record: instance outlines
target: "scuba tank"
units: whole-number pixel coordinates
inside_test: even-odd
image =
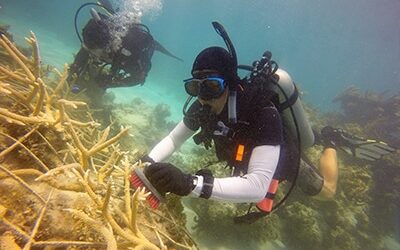
[[[314,143],[314,135],[306,113],[302,105],[299,95],[298,90],[295,85],[290,76],[287,72],[281,69],[277,69],[275,73],[278,77],[277,84],[269,84],[265,87],[268,89],[274,91],[279,94],[279,98],[280,102],[278,108],[283,118],[285,126],[287,126],[293,137],[297,135],[295,126],[294,119],[296,119],[299,129],[300,133],[300,145],[302,150],[312,146]],[[293,115],[288,107],[291,106],[293,110]],[[288,100],[284,99],[287,95]]]
[[[310,147],[314,144],[314,134],[303,107],[300,99],[298,89],[287,72],[279,68],[275,61],[271,60],[273,54],[269,51],[265,51],[260,61],[254,61],[252,66],[244,65],[238,65],[239,70],[240,69],[251,71],[250,75],[246,77],[247,83],[251,85],[256,85],[261,91],[266,90],[271,90],[279,95],[279,104],[276,105],[283,118],[283,123],[291,134],[289,135],[296,137],[300,143],[299,147],[300,151]]]
[[[283,204],[289,196],[295,186],[299,171],[300,163],[300,158],[302,150],[313,145],[314,141],[314,135],[301,102],[297,88],[289,75],[286,71],[280,70],[276,62],[271,60],[272,54],[270,51],[266,51],[260,60],[253,62],[252,66],[244,65],[238,65],[238,69],[248,70],[252,72],[245,78],[248,84],[258,87],[258,91],[271,90],[279,95],[279,103],[274,103],[279,111],[283,119],[283,123],[290,135],[297,137],[298,158],[296,164],[297,168],[291,186],[283,198],[275,205],[273,199],[277,190],[280,180],[274,178],[269,187],[266,197],[256,205],[258,212],[250,212],[251,206],[249,208],[247,214],[233,218],[235,223],[252,223],[261,218],[269,214]]]

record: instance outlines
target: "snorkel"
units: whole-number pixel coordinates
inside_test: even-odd
[[[220,47],[210,47],[204,50],[198,55],[196,59],[193,67],[194,67],[199,57],[203,56],[207,57],[213,54],[206,54],[210,51],[214,51],[209,53],[215,53],[222,56],[221,62],[229,61],[229,66],[224,63],[220,63],[218,67],[223,67],[228,66],[228,68],[233,69],[227,72],[224,70],[217,70],[223,73],[224,77],[229,88],[228,107],[228,115],[229,123],[235,124],[237,121],[236,107],[237,89],[237,83],[238,85],[237,76],[237,59],[236,52],[232,43],[223,26],[215,20],[212,24],[217,33],[222,37],[226,45],[227,50]],[[194,97],[190,94],[183,107],[183,112],[184,116],[190,116],[186,111],[189,104]],[[211,66],[206,64],[207,65],[200,66],[201,68]],[[193,69],[192,72],[193,75]]]
[[[229,79],[228,84],[229,89],[228,108],[228,114],[229,122],[233,124],[237,122],[236,102],[237,96],[237,82],[232,79]],[[219,23],[215,21],[212,24],[214,28],[218,35],[220,35],[223,39],[230,54],[233,60],[235,68],[236,69],[238,64],[237,61],[237,57],[235,49],[226,31],[223,26]]]

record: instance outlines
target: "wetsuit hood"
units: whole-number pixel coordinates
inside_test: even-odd
[[[193,76],[194,71],[207,70],[214,70],[222,74],[227,80],[233,79],[237,74],[235,62],[229,52],[225,49],[221,47],[208,47],[199,53],[194,61],[191,72]]]
[[[87,24],[84,28],[82,32],[83,37],[83,41],[85,45],[88,49],[103,49],[107,47],[111,39],[110,31],[109,26],[107,22],[107,20],[103,20],[97,21],[93,19],[90,19]]]

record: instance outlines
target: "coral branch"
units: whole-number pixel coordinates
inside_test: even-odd
[[[0,73],[2,73],[12,78],[18,82],[24,83],[29,85],[36,86],[36,84],[28,79],[29,78],[24,78],[13,72],[1,66],[0,67]]]
[[[17,176],[26,176],[24,175],[31,176],[41,176],[43,173],[38,170],[34,169],[20,169],[16,170],[10,171]],[[7,174],[0,174],[0,179],[6,178],[10,178],[12,177]]]
[[[45,212],[48,206],[50,200],[52,196],[54,190],[52,189],[49,194],[46,202],[42,208],[38,218],[35,223],[35,225],[28,241],[25,245],[23,249],[23,250],[27,250],[31,248],[32,243],[34,242],[34,238],[37,233],[41,222]]]
[[[64,87],[67,82],[66,81],[66,80],[68,76],[68,66],[66,63],[64,66],[64,70],[62,74],[60,74],[56,69],[56,72],[60,75],[60,79],[58,84],[57,85],[52,94],[49,98],[48,103],[49,105],[53,103],[53,102],[60,94],[60,93]]]
[[[130,197],[130,179],[131,169],[128,164],[123,164],[125,165],[124,178],[124,192],[125,208],[126,216],[130,224],[129,225],[132,231],[133,230],[134,232],[135,228],[135,227],[132,226],[135,225],[136,227],[136,221],[133,220],[133,214]]]
[[[30,60],[19,51],[15,46],[7,37],[8,36],[0,36],[9,48],[11,48],[14,53],[25,63],[30,63]]]
[[[36,131],[37,131],[38,127],[36,126],[30,131],[22,137],[16,141],[10,146],[1,152],[0,153],[0,159],[3,159],[5,155],[12,151],[13,150],[18,146],[22,144],[22,142],[26,140],[30,135]],[[6,136],[9,138],[11,137]],[[4,133],[3,135],[5,135]]]
[[[187,246],[179,243],[175,241],[165,233],[161,231],[159,231],[156,227],[143,223],[144,226],[145,224],[145,226],[157,231],[170,241],[174,244],[180,247],[186,249],[190,249],[188,250],[193,249],[189,246]]]
[[[11,136],[4,133],[0,132],[0,135],[2,135],[12,140],[27,151],[29,155],[30,154],[32,156],[46,172],[49,171],[49,168],[29,149],[23,144],[21,143],[16,139]]]
[[[146,191],[144,187],[142,188],[138,188],[134,193],[131,200],[131,217],[130,226],[133,230],[133,231],[138,237],[143,238],[145,238],[144,237],[140,231],[137,224],[137,213],[139,204],[139,200],[140,201],[146,200],[146,197],[151,194],[148,192],[149,193],[144,192]]]
[[[7,52],[19,65],[25,72],[28,77],[31,81],[35,81],[36,79],[35,77],[30,70],[17,54],[14,51],[11,47],[11,43],[10,46],[9,46],[6,41],[7,39],[4,35],[0,35],[1,39],[0,38],[0,43]]]
[[[44,101],[44,97],[46,96],[46,91],[45,86],[43,82],[40,78],[37,78],[37,82],[39,87],[38,90],[39,90],[38,93],[39,94],[38,98],[33,114],[33,116],[37,116],[42,110]]]
[[[121,131],[117,135],[105,142],[100,144],[99,143],[95,145],[92,149],[89,150],[88,154],[91,155],[95,154],[96,152],[100,151],[105,148],[118,141],[120,138],[128,133],[129,128],[126,128]]]
[[[41,63],[39,47],[38,41],[34,32],[31,31],[31,38],[28,39],[28,43],[30,43],[33,49],[33,57],[34,73],[37,79],[41,77],[40,74],[41,70],[40,69]]]
[[[46,137],[42,135],[43,134],[38,131],[36,131],[36,135],[37,134],[45,141],[47,145],[57,157],[58,159],[59,157],[60,161],[64,163],[63,159],[60,156],[56,150]],[[1,160],[1,156],[0,158]]]
[[[105,164],[99,169],[97,177],[99,183],[104,183],[105,178],[106,178],[112,173],[113,169],[113,163],[116,163],[121,159],[122,155],[122,154],[116,151],[113,151],[111,155]]]
[[[108,230],[108,228],[100,222],[89,217],[89,216],[82,212],[74,209],[64,209],[64,211],[70,212],[76,216],[86,224],[102,235],[106,241],[107,245],[107,250],[113,250],[118,249],[117,245],[116,240],[112,232],[113,231]]]
[[[43,203],[47,202],[38,194],[32,189],[30,187],[27,183],[20,178],[14,174],[9,170],[1,165],[0,166],[0,170],[1,170],[8,174],[8,175],[19,183],[27,190],[36,197]]]
[[[65,165],[56,168],[49,171],[45,174],[34,180],[37,181],[41,181],[45,180],[45,179],[50,177],[50,178],[60,174],[61,173],[71,170],[73,172],[72,168],[73,169],[79,169],[80,167],[81,166],[77,163],[73,163]]]
[[[108,184],[106,194],[103,202],[102,209],[101,209],[103,214],[107,213],[108,207],[110,201],[111,193],[111,186],[112,185]]]
[[[10,118],[19,122],[24,125],[27,124],[38,124],[42,123],[46,124],[47,122],[47,121],[41,118],[37,117],[29,117],[20,115],[13,113],[6,109],[2,108],[0,108],[0,116],[3,116],[6,120],[9,118]]]
[[[93,242],[75,241],[35,241],[32,246],[47,249],[46,247],[50,247],[50,249],[54,248],[70,249],[67,247],[72,247],[76,246],[81,247],[87,247],[90,249],[100,249],[105,248],[106,244],[99,242]]]

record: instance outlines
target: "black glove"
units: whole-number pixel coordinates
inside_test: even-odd
[[[337,149],[339,147],[343,146],[348,147],[352,145],[348,142],[352,136],[348,134],[341,129],[337,128],[333,128],[329,126],[327,126],[321,129],[321,133],[322,145],[326,148],[333,148]]]
[[[146,176],[153,186],[161,193],[171,192],[178,195],[182,196],[186,196],[193,190],[195,186],[193,182],[195,177],[189,174],[185,174],[179,169],[173,165],[169,163],[155,163],[145,167],[144,172]]]
[[[142,156],[140,159],[141,162],[143,163],[147,162],[151,164],[153,164],[156,162],[150,157],[148,156],[150,155],[145,154],[147,155]]]

